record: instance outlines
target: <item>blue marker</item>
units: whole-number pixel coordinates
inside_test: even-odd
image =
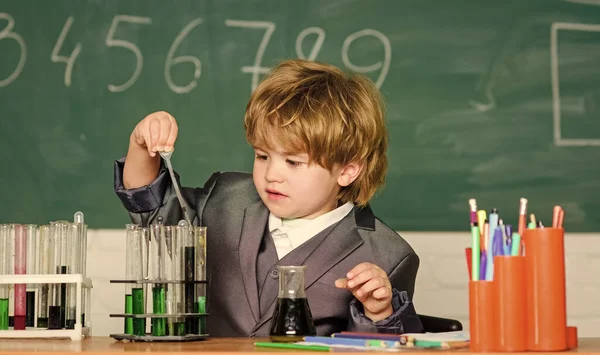
[[[498,225],[498,216],[497,209],[493,208],[488,216],[489,224],[489,232],[490,230],[489,236],[490,240],[488,240],[487,258],[486,275],[485,280],[493,280],[493,273],[494,269],[493,262],[493,237],[492,237],[495,233],[496,229]]]
[[[480,262],[480,276],[479,280],[485,280],[486,271],[487,261],[487,253],[486,251],[482,251],[481,253]]]
[[[503,223],[503,221],[504,220],[500,219],[498,228],[502,229],[501,230],[502,237],[503,255],[508,255],[510,254],[510,250],[507,246],[508,241],[508,237],[506,231],[506,227]]]
[[[405,346],[399,342],[401,341],[382,340],[372,339],[371,340],[365,339],[339,338],[335,338],[323,336],[304,336],[304,342],[306,343],[323,345],[330,346],[358,346],[362,347],[385,348],[400,348]]]
[[[512,245],[513,232],[512,225],[506,225],[506,230],[507,238],[506,243],[508,251],[509,251],[507,255],[511,255]]]
[[[492,253],[494,257],[496,256],[509,255],[508,253],[504,253],[504,245],[502,234],[502,229],[503,228],[499,227],[494,231],[494,236],[492,240]]]

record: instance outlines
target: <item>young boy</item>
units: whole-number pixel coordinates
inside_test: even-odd
[[[182,193],[194,224],[208,226],[207,271],[209,282],[207,329],[212,336],[268,336],[270,322],[276,302],[278,287],[277,265],[306,265],[306,293],[318,335],[324,335],[345,330],[397,333],[423,331],[411,301],[419,260],[407,242],[376,218],[368,205],[368,201],[383,183],[387,166],[387,134],[379,92],[369,79],[359,76],[348,76],[334,66],[299,60],[287,60],[276,67],[250,97],[244,121],[247,139],[255,152],[253,174],[226,172],[214,173],[202,188],[183,188]],[[127,157],[117,161],[115,167],[115,190],[136,223],[147,224],[162,216],[165,224],[174,225],[184,218],[168,175],[157,152],[173,149],[178,131],[176,120],[166,112],[155,112],[139,122],[131,134]]]

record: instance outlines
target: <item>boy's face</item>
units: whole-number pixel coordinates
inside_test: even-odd
[[[337,195],[341,187],[338,181],[342,169],[334,168],[331,172],[315,163],[308,164],[309,159],[307,154],[287,154],[277,145],[275,150],[263,148],[255,148],[255,157],[253,171],[253,180],[260,197],[272,214],[282,218],[302,218],[313,219],[332,210],[337,207]]]

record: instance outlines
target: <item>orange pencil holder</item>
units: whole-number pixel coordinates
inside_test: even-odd
[[[496,256],[494,259],[494,288],[496,304],[495,310],[496,314],[495,319],[497,323],[494,350],[504,352],[521,352],[527,350],[527,312],[525,299],[526,293],[525,257],[521,256]]]
[[[523,237],[525,244],[525,252],[527,315],[527,349],[534,351],[559,351],[567,349],[566,304],[565,270],[564,251],[564,228],[536,228],[534,229],[525,229]]]
[[[496,337],[497,337],[496,320],[496,298],[495,281],[469,281],[469,306],[470,328],[470,350],[480,352],[490,352],[494,351],[497,344]]]
[[[567,326],[566,339],[567,337],[567,348],[570,349],[576,349],[578,346],[578,332],[577,327],[569,326]]]

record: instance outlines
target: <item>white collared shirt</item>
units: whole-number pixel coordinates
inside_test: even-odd
[[[338,222],[342,219],[353,209],[354,205],[351,201],[345,204],[325,214],[313,219],[304,219],[300,218],[294,219],[282,219],[270,213],[268,223],[269,231],[273,239],[279,260],[290,252],[310,239],[328,227]]]

